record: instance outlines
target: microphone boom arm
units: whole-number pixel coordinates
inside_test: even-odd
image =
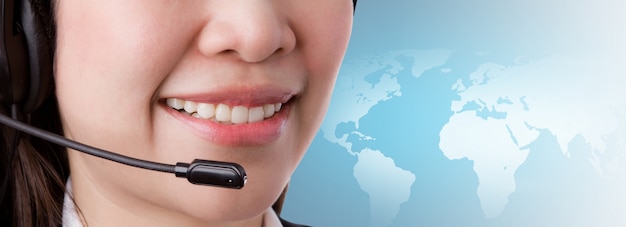
[[[87,154],[119,163],[144,169],[169,173],[174,173],[176,177],[185,177],[190,182],[194,184],[214,186],[239,189],[243,187],[247,180],[247,176],[243,167],[235,163],[224,162],[196,159],[191,163],[183,163],[179,162],[175,165],[166,164],[133,158],[104,150],[71,140],[59,135],[40,129],[34,127],[13,119],[0,113],[0,123],[4,124],[15,129],[58,145],[80,151]]]

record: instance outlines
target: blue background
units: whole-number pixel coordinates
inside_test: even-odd
[[[626,3],[614,0],[588,1],[497,1],[475,0],[462,1],[440,0],[363,0],[358,3],[351,42],[339,76],[327,118],[299,167],[293,175],[282,216],[291,221],[318,226],[624,226],[626,209],[626,121],[626,101],[620,89],[626,86],[626,25]],[[507,161],[502,170],[479,172],[479,162],[496,156],[502,142],[494,138],[504,134],[516,148],[510,154],[513,165]],[[444,139],[460,131],[451,124],[457,123],[475,133],[459,135],[450,148],[442,148]],[[482,148],[480,159],[471,152],[454,155],[466,143]],[[516,134],[514,116],[520,116],[528,134]],[[510,174],[514,184],[506,183],[506,177],[489,182],[480,177]],[[506,125],[501,134],[487,123]],[[567,128],[567,122],[588,126]],[[490,192],[480,194],[481,184]],[[565,125],[551,122],[564,118]],[[361,115],[353,108],[366,108]],[[489,102],[489,97],[498,97],[497,101]],[[477,140],[482,134],[488,140]],[[369,160],[370,166],[359,165]],[[495,165],[481,164],[490,168]]]

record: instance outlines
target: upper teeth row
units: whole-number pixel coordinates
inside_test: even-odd
[[[166,101],[166,105],[174,109],[183,111],[196,118],[209,119],[224,123],[240,124],[245,123],[251,123],[261,121],[266,118],[271,117],[282,108],[282,103],[270,104],[251,108],[243,106],[236,106],[232,107],[225,104],[220,104],[198,103],[175,98],[168,98]]]

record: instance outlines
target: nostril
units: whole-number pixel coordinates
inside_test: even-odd
[[[280,47],[282,48],[278,48],[274,53],[277,55],[283,55],[281,54],[285,51],[284,48]]]
[[[236,52],[236,51],[232,49],[225,49],[227,50],[223,50],[222,53],[229,55],[237,53]]]

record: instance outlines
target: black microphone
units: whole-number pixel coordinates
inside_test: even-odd
[[[179,162],[175,165],[154,162],[133,158],[97,148],[71,140],[61,136],[29,125],[4,115],[0,113],[0,123],[4,124],[15,129],[58,145],[76,150],[101,158],[127,165],[144,169],[169,173],[174,173],[176,177],[183,177],[193,184],[239,189],[243,187],[247,180],[247,176],[243,167],[235,163],[224,162],[196,159],[189,163],[183,163]]]

